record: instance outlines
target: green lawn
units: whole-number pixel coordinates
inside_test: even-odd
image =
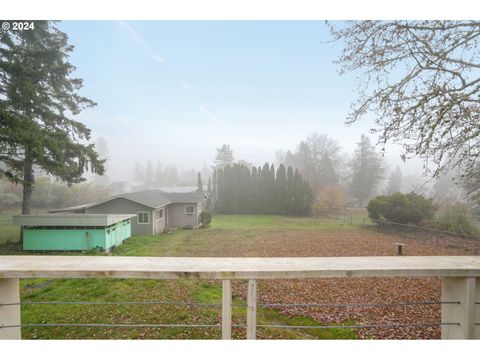
[[[226,256],[255,256],[262,253],[258,250],[264,239],[274,239],[281,232],[304,233],[319,231],[332,232],[353,229],[355,225],[347,224],[337,219],[318,219],[277,216],[217,215],[208,229],[178,230],[172,233],[152,236],[136,236],[129,239],[122,245],[114,249],[111,256]],[[221,284],[217,281],[170,280],[90,279],[27,279],[21,281],[21,301],[182,301],[221,304]],[[70,305],[49,304],[45,305],[22,305],[22,324],[67,323],[95,323],[190,324],[220,324],[222,310],[218,307],[197,307],[181,305]],[[193,339],[217,339],[221,337],[221,328],[104,328],[82,327],[24,327],[21,336],[27,339],[114,339],[120,338]],[[313,339],[356,338],[356,331],[349,329],[302,329],[258,328],[257,334],[258,338],[287,339]],[[320,325],[309,317],[286,317],[276,309],[257,307],[257,324]],[[232,338],[245,338],[246,307],[243,299],[235,298],[234,303],[240,305],[233,308],[233,323],[244,326],[233,328]],[[22,253],[18,246],[0,246],[0,253]],[[100,253],[84,255],[106,255]]]
[[[20,231],[18,226],[12,225],[12,212],[5,212],[0,214],[0,246],[9,243],[18,242],[20,237]]]

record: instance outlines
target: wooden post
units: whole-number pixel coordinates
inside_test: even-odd
[[[480,339],[480,331],[479,326],[474,325],[480,321],[480,311],[476,311],[475,301],[480,302],[480,282],[477,278],[471,277],[449,277],[442,279],[442,302],[459,302],[459,304],[442,304],[442,323],[458,323],[461,325],[442,325],[442,339]]]
[[[403,255],[403,246],[406,244],[400,243],[396,243],[397,249],[397,255],[401,255],[399,256]]]
[[[248,280],[247,308],[247,340],[254,340],[256,337],[256,280],[250,279],[252,280]]]
[[[1,326],[17,325],[21,325],[20,309],[20,305],[5,305],[0,307],[0,339],[21,339],[21,328],[19,327],[4,328]],[[0,304],[7,304],[18,303],[20,302],[19,279],[0,279]]]
[[[232,308],[231,303],[232,299],[231,286],[231,280],[222,280],[222,339],[227,340],[231,339],[231,330]]]

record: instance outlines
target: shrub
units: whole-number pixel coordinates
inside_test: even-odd
[[[478,230],[473,223],[471,213],[468,205],[461,203],[457,202],[455,203],[442,205],[439,210],[436,218],[436,222],[434,226],[442,230],[465,234],[469,236],[476,237],[478,236]]]
[[[202,211],[200,215],[200,220],[202,229],[203,228],[208,227],[210,223],[212,218],[212,214],[210,212],[206,211]]]
[[[436,211],[437,207],[433,204],[433,200],[412,192],[413,193],[403,194],[398,192],[388,196],[379,196],[369,201],[367,208],[369,217],[373,221],[378,223],[384,220],[407,224],[413,224],[417,225],[423,223],[424,221],[433,217]]]

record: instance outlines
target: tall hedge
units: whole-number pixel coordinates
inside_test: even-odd
[[[309,184],[296,169],[295,171],[290,167],[286,170],[281,164],[276,171],[274,166],[267,163],[262,167],[249,169],[247,166],[239,164],[218,169],[213,174],[216,186],[214,190],[215,210],[220,213],[235,214],[284,214],[302,216],[310,213],[313,197]]]

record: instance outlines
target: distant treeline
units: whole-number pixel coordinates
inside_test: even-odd
[[[228,165],[222,168],[217,168],[213,174],[212,189],[215,211],[228,214],[280,214],[301,216],[309,214],[313,199],[313,195],[308,182],[300,174],[297,170],[293,171],[292,166],[287,169],[281,164],[276,171],[274,166],[267,163],[262,167],[254,167],[250,168],[241,164]]]

